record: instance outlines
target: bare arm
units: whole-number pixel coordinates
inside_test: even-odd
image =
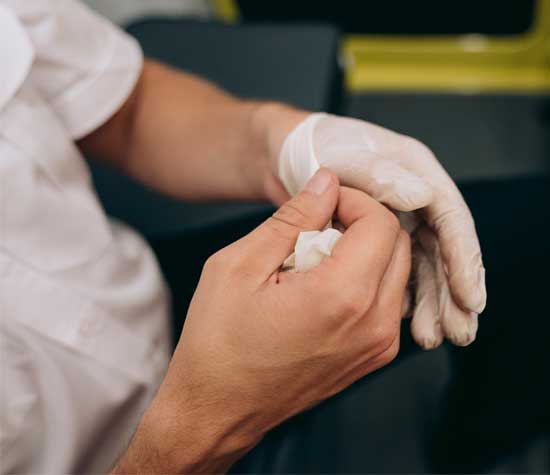
[[[80,149],[94,157],[114,165],[149,186],[177,198],[197,200],[214,199],[259,199],[272,198],[274,184],[270,164],[285,136],[308,114],[280,104],[239,99],[224,92],[207,81],[154,62],[147,59],[139,81],[130,98],[112,119],[79,142]]]

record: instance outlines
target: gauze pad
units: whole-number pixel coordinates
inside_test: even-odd
[[[286,259],[283,265],[283,270],[287,270],[301,272],[305,272],[317,266],[326,256],[330,256],[333,248],[337,241],[343,234],[334,228],[329,228],[323,231],[306,231],[299,234],[295,247],[294,253]]]
[[[288,192],[293,196],[300,192],[320,167],[312,145],[312,135],[316,122],[325,115],[321,114],[313,114],[293,130],[284,142],[279,159],[279,177]],[[283,265],[283,270],[299,272],[306,272],[319,264],[324,257],[331,255],[332,250],[342,233],[332,228],[330,221],[322,232],[316,230],[301,232],[298,237],[293,254],[286,259]]]

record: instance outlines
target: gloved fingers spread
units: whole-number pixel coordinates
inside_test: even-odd
[[[419,243],[415,243],[413,249],[413,269],[416,287],[416,299],[412,322],[411,323],[411,332],[414,339],[423,349],[433,349],[440,345],[444,338],[439,307],[437,281],[435,268],[422,247]]]
[[[426,218],[437,236],[451,294],[456,304],[466,311],[481,313],[486,305],[485,271],[482,261],[480,246],[473,219],[466,205],[457,190],[458,197],[451,202],[447,199],[442,199],[425,209]]]
[[[460,346],[465,346],[474,341],[478,327],[477,314],[472,312],[461,309],[455,302],[452,297],[449,287],[439,244],[435,235],[430,229],[423,227],[418,231],[418,237],[424,251],[428,257],[435,272],[434,280],[437,284],[437,299],[442,331],[445,337],[454,344]]]

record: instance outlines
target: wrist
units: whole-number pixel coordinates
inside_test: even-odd
[[[233,407],[222,407],[218,404],[213,407],[203,406],[191,403],[178,395],[178,398],[164,398],[162,390],[145,413],[126,452],[111,473],[221,473],[226,471],[240,458],[262,439],[263,433],[253,430],[246,422],[246,416],[235,411]]]
[[[297,109],[285,104],[276,102],[264,102],[258,104],[254,111],[252,120],[254,129],[261,138],[268,162],[270,172],[276,175],[278,158],[284,141],[289,134],[297,125],[308,117],[312,113]]]

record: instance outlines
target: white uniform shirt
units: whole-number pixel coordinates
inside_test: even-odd
[[[0,472],[23,473],[103,472],[109,469],[126,446],[142,413],[156,391],[166,369],[169,351],[167,294],[156,261],[144,242],[127,228],[106,218],[91,186],[89,170],[73,141],[96,129],[114,114],[131,92],[140,73],[143,58],[136,42],[74,0],[0,0],[0,433]]]

